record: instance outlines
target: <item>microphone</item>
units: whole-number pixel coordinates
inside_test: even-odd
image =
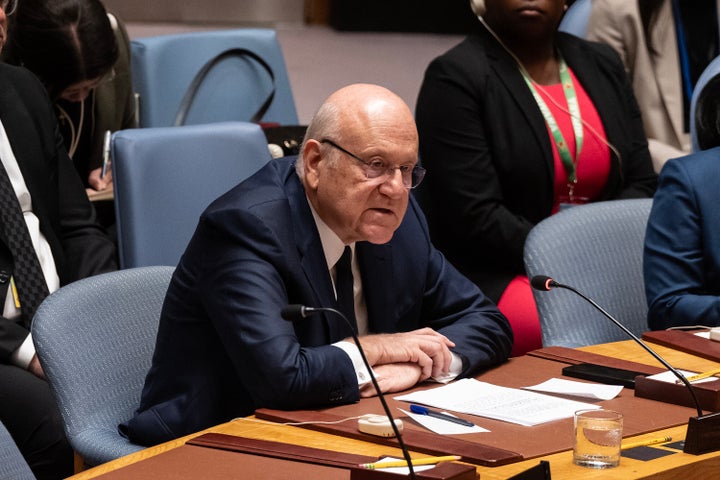
[[[686,377],[673,367],[669,363],[626,327],[606,311],[593,300],[573,287],[557,282],[550,277],[542,275],[537,275],[531,278],[530,283],[533,288],[540,291],[548,291],[554,288],[566,289],[574,293],[589,303],[622,330],[677,377],[686,387],[687,387],[699,416],[690,418],[683,452],[696,455],[720,449],[720,439],[716,433],[720,424],[720,413],[713,413],[704,415],[693,387]]]
[[[356,333],[351,323],[343,313],[333,308],[323,307],[309,307],[297,304],[289,304],[281,310],[281,317],[286,320],[291,321],[300,320],[317,313],[326,312],[335,314],[342,318],[347,325],[354,342],[358,349],[364,364],[367,369],[373,385],[376,391],[385,413],[389,420],[405,460],[408,466],[410,478],[415,480],[416,477],[411,458],[392,414],[381,390]]]

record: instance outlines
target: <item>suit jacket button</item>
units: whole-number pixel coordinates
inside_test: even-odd
[[[3,270],[1,271],[0,272],[0,284],[4,284],[8,282],[11,276],[10,272]]]

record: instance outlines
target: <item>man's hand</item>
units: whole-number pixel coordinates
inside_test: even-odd
[[[41,379],[46,379],[41,365],[40,364],[37,354],[35,354],[30,362],[28,367],[28,371],[29,371]]]
[[[423,328],[415,331],[391,334],[370,335],[361,337],[360,342],[371,366],[375,367],[380,365],[410,363],[420,366],[422,379],[437,376],[448,372],[452,359],[450,348],[456,345],[446,337],[430,328]]]
[[[398,392],[405,390],[428,378],[422,374],[422,370],[418,365],[411,363],[396,363],[390,364],[380,365],[373,369],[377,377],[378,384],[383,393]],[[361,397],[369,397],[378,395],[372,383],[367,383],[360,392]]]

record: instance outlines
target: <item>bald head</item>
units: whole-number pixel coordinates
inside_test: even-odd
[[[308,139],[339,138],[346,138],[351,141],[359,141],[379,134],[382,129],[391,129],[395,132],[393,136],[398,141],[418,142],[418,136],[412,112],[404,101],[397,95],[386,88],[371,84],[352,84],[336,91],[325,100],[314,116],[308,127],[305,137],[305,143]],[[302,162],[300,158],[298,164],[302,169]]]

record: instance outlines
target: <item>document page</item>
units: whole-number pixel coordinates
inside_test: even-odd
[[[499,386],[473,379],[463,379],[444,386],[395,397],[396,400],[424,404],[438,408],[495,419],[527,426],[532,426],[564,418],[572,417],[575,411],[585,409],[599,409],[599,405],[560,398],[530,391]]]

